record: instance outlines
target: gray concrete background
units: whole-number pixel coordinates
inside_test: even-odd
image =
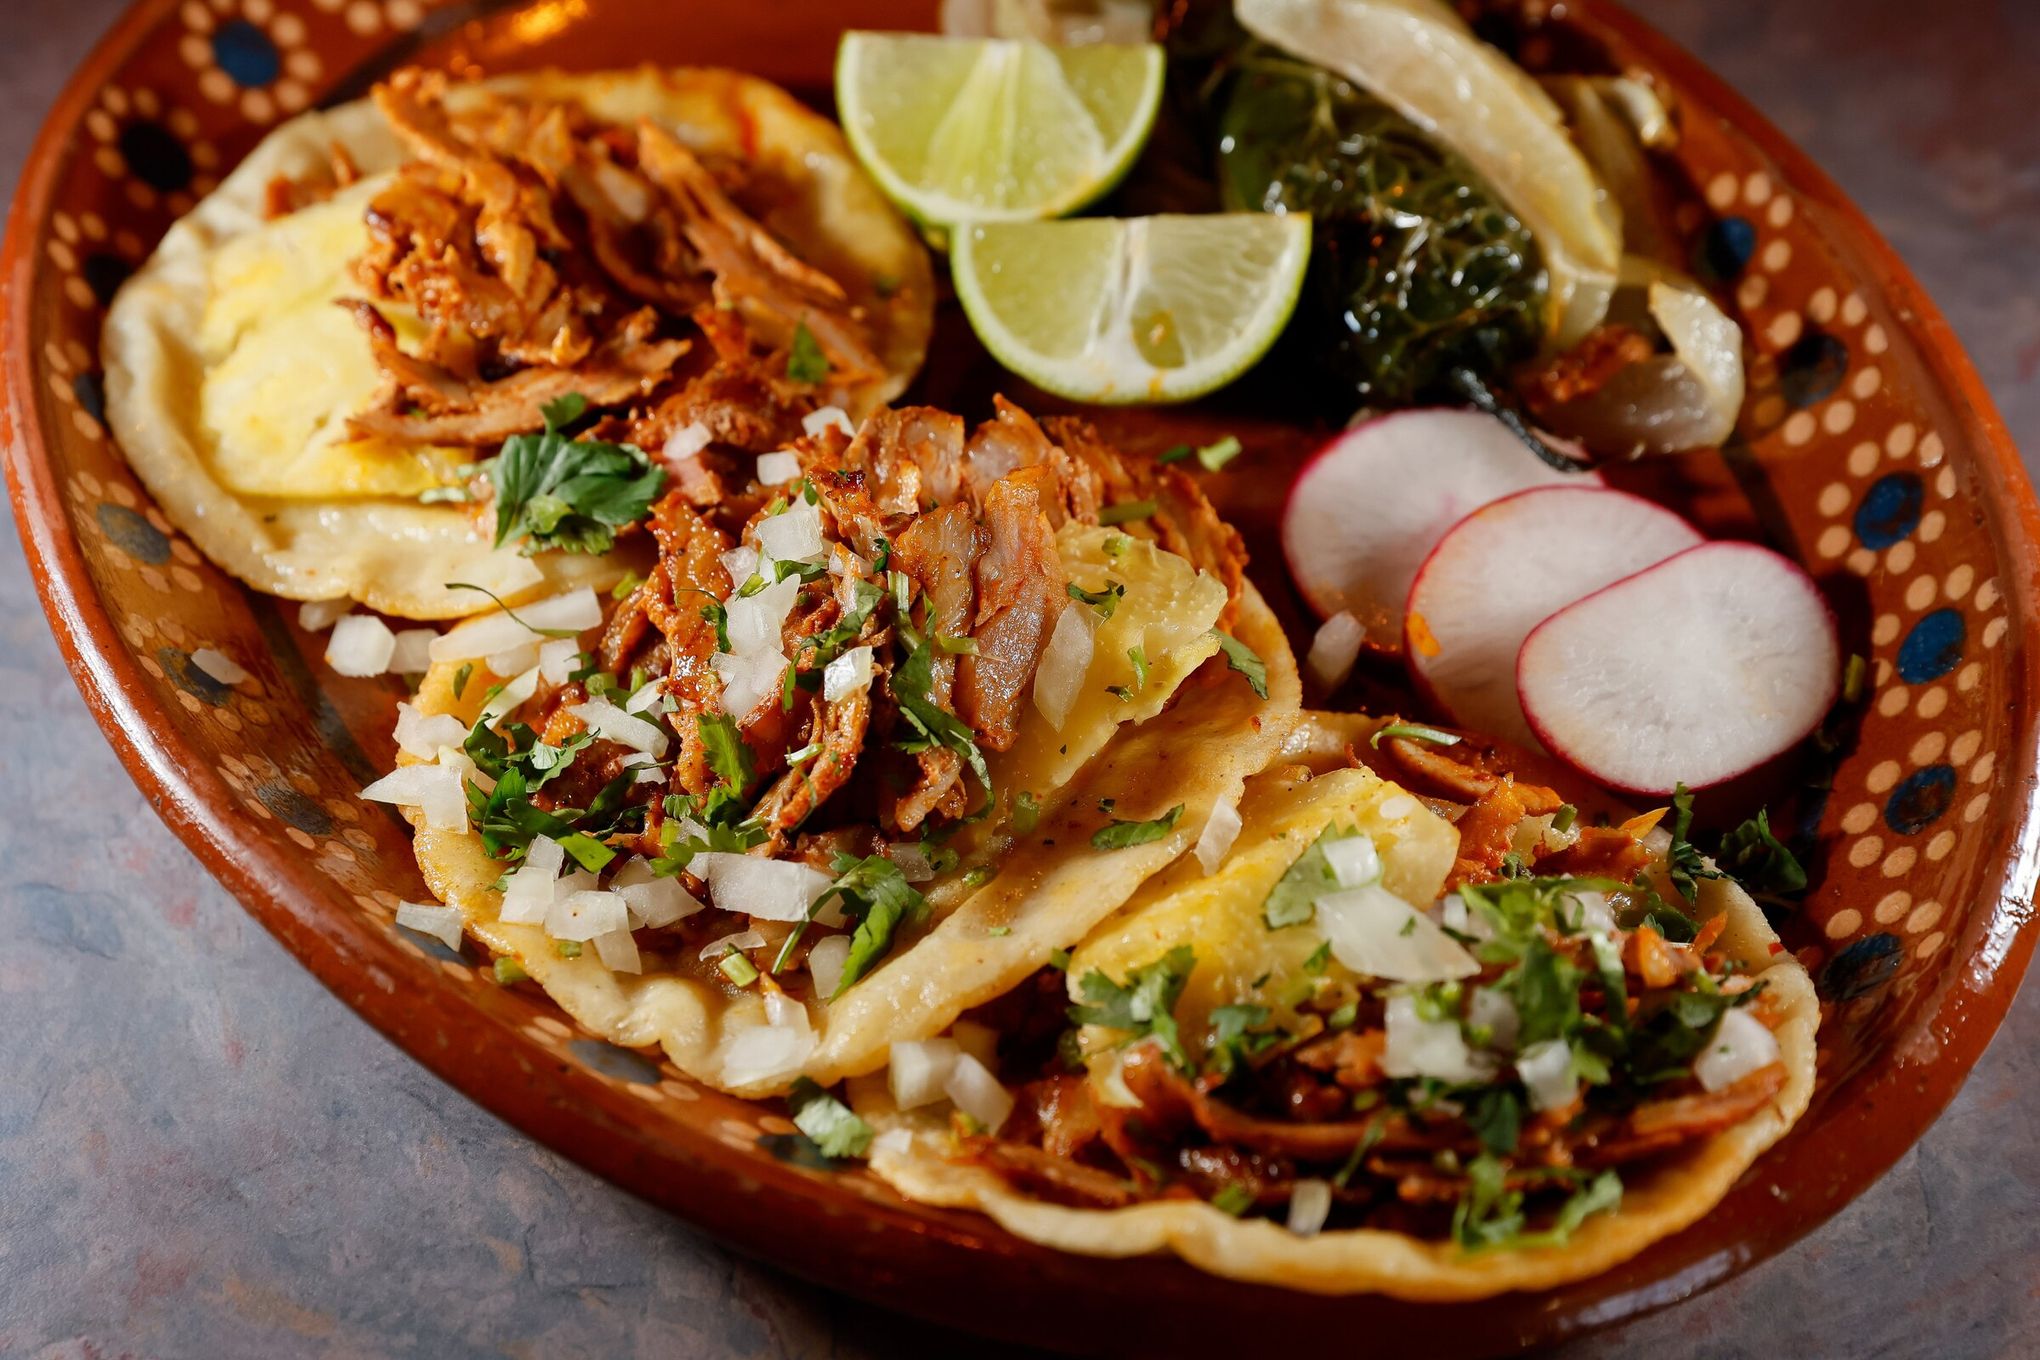
[[[102,1360],[114,1357],[562,1357],[638,1355],[809,1359],[1007,1353],[827,1295],[744,1261],[527,1140],[440,1084],[333,1000],[248,918],[163,828],[122,772],[73,689],[33,597],[11,520],[0,525],[0,1092],[0,1355]],[[1637,0],[1637,7],[1710,62],[1820,160],[1889,235],[1963,336],[2022,445],[2040,454],[2040,108],[2040,5],[2020,0]],[[2040,1061],[2040,992],[2030,988],[1953,1108],[1880,1184],[1804,1244],[1701,1300],[1568,1349],[1568,1357],[2030,1356],[2040,1344]],[[9,187],[50,99],[122,0],[0,0],[0,179]]]

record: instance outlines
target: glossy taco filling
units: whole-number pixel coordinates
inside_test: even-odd
[[[1615,826],[1585,826],[1557,793],[1510,777],[1490,756],[1436,731],[1387,725],[1380,745],[1351,748],[1404,787],[1359,771],[1270,773],[1285,807],[1323,800],[1316,814],[1276,819],[1275,873],[1237,882],[1267,889],[1244,914],[1195,884],[1165,886],[1129,908],[1130,924],[1078,950],[1066,976],[1051,970],[977,1017],[1005,1034],[1004,1070],[1033,1072],[996,1129],[958,1114],[955,1158],[994,1172],[1019,1192],[1054,1203],[1107,1210],[1159,1199],[1203,1199],[1231,1215],[1269,1217],[1304,1235],[1340,1228],[1380,1228],[1471,1249],[1549,1245],[1621,1202],[1624,1180],[1748,1119],[1771,1104],[1788,1079],[1773,1030],[1784,1020],[1748,967],[1717,946],[1729,917],[1693,918],[1702,878],[1719,877],[1685,840],[1686,799],[1663,831],[1657,813]],[[1426,816],[1451,825],[1458,843],[1421,829]],[[1144,957],[1148,942],[1186,941]],[[1436,892],[1411,893],[1428,876]]]

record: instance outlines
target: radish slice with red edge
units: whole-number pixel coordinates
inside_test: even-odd
[[[1544,619],[1586,595],[1702,542],[1702,536],[1678,515],[1628,493],[1593,487],[1542,487],[1502,498],[1469,514],[1446,533],[1418,571],[1405,610],[1405,657],[1416,683],[1461,726],[1526,745],[1534,739],[1516,697],[1515,659],[1525,637]]]
[[[1290,572],[1307,604],[1322,618],[1349,611],[1364,625],[1369,642],[1391,650],[1402,644],[1401,610],[1418,566],[1447,529],[1472,510],[1497,498],[1538,485],[1599,486],[1602,479],[1594,472],[1564,473],[1544,462],[1495,417],[1468,410],[1424,409],[1398,412],[1365,421],[1331,440],[1300,472],[1289,493],[1282,524],[1283,548]]]
[[[1552,753],[1600,783],[1627,793],[1655,796],[1671,794],[1679,783],[1701,789],[1738,776],[1789,750],[1814,730],[1835,701],[1842,672],[1834,615],[1813,581],[1796,563],[1756,544],[1724,542],[1695,547],[1583,598],[1540,623],[1519,649],[1516,683],[1531,729]]]

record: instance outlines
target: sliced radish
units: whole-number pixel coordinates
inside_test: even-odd
[[[1493,500],[1532,487],[1550,485],[1599,486],[1602,479],[1594,472],[1563,473],[1543,462],[1496,418],[1467,410],[1423,409],[1376,417],[1340,434],[1304,467],[1290,490],[1282,522],[1283,547],[1290,572],[1307,603],[1322,618],[1349,611],[1364,625],[1369,640],[1390,650],[1402,644],[1401,610],[1418,566],[1447,530],[1469,512]]]
[[[1524,638],[1543,620],[1581,597],[1700,543],[1701,535],[1676,514],[1627,493],[1597,487],[1542,487],[1502,498],[1467,515],[1443,536],[1417,573],[1405,610],[1405,657],[1418,684],[1462,726],[1526,745],[1532,738],[1516,697],[1515,658]]]
[[[1698,789],[1731,779],[1786,751],[1811,732],[1834,703],[1842,667],[1834,617],[1815,584],[1798,565],[1772,551],[1748,543],[1712,543],[1683,552],[1576,602],[1540,623],[1521,646],[1515,673],[1523,709],[1536,736],[1554,753],[1601,783],[1636,794],[1667,795],[1681,782]]]

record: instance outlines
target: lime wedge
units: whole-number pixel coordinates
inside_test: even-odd
[[[1248,213],[1020,223],[985,223],[958,229],[951,249],[955,286],[978,336],[1004,365],[1047,391],[1089,403],[1169,402],[1189,399],[1223,386],[1255,363],[1275,341],[1294,308],[1311,252],[1310,224],[1307,216]]]
[[[1037,220],[1074,212],[1109,190],[1131,166],[1153,126],[1164,80],[1164,55],[1157,45],[1098,45],[1055,49],[1031,40],[954,39],[928,35],[852,31],[840,43],[835,76],[839,115],[852,148],[883,190],[918,221],[939,226],[982,221]]]

